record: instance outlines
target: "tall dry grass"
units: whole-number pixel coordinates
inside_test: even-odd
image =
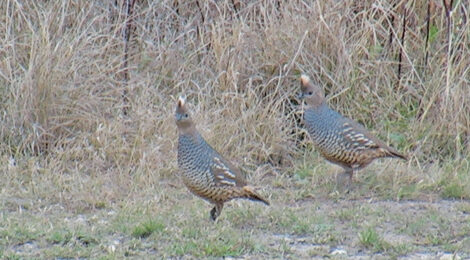
[[[450,27],[442,1],[424,1],[205,1],[140,1],[135,4],[131,24],[128,68],[123,67],[125,43],[123,33],[127,21],[122,1],[30,1],[9,0],[0,2],[0,55],[1,129],[0,133],[2,160],[10,160],[10,164],[27,165],[29,156],[36,157],[38,166],[26,167],[24,174],[36,174],[42,168],[52,169],[51,174],[61,176],[73,173],[91,177],[105,174],[137,177],[134,181],[156,185],[155,177],[173,175],[176,167],[176,128],[173,121],[175,97],[182,93],[186,94],[200,130],[213,146],[251,171],[262,164],[286,172],[301,155],[305,143],[299,121],[298,80],[300,73],[308,73],[325,89],[332,107],[364,124],[401,151],[411,154],[413,163],[423,164],[468,157],[470,145],[470,43],[469,11],[465,1],[456,1],[451,13]],[[123,93],[127,93],[129,109],[127,116],[123,114]],[[129,81],[123,80],[124,69],[129,70]],[[120,185],[132,189],[125,177]],[[428,6],[431,14],[427,20]]]

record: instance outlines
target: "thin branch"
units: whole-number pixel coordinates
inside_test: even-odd
[[[233,8],[235,12],[235,17],[236,15],[237,19],[240,19],[239,8],[240,10],[240,1],[238,0],[232,0],[232,2]]]
[[[389,46],[392,46],[393,40],[393,29],[395,18],[395,11],[397,3],[398,2],[394,1],[393,6],[390,13],[390,18],[389,18],[391,26],[389,28]]]
[[[125,84],[123,94],[123,114],[126,115],[128,114],[129,106],[128,90],[129,72],[128,64],[129,54],[129,43],[131,36],[131,32],[133,25],[133,13],[134,5],[136,1],[134,0],[124,0],[123,4],[126,11],[126,24],[123,35],[124,37],[124,55],[123,59],[124,59],[122,67],[122,71],[123,79]]]
[[[426,20],[426,32],[425,49],[425,61],[424,66],[427,66],[428,58],[428,53],[429,55],[428,48],[429,43],[430,25],[430,19],[431,1],[433,0],[428,0],[428,4]]]
[[[446,86],[445,91],[446,101],[445,106],[447,109],[447,105],[449,100],[450,87],[451,83],[450,81],[452,66],[452,44],[451,29],[451,25],[452,21],[451,18],[451,14],[453,2],[453,0],[450,0],[450,4],[451,5],[447,6],[446,0],[443,0],[443,3],[445,10],[447,21],[447,52],[447,56],[446,77]]]
[[[178,0],[175,0],[173,3],[173,8],[175,9],[175,13],[179,16],[180,15],[179,4]]]
[[[407,13],[406,3],[404,3],[403,6],[403,16],[402,27],[401,44],[398,61],[399,62],[398,67],[398,82],[397,86],[401,85],[400,84],[402,67],[402,60],[403,52],[405,37],[406,33]]]
[[[467,11],[466,6],[468,9],[469,5],[468,0],[463,0],[461,4],[462,23],[462,28],[466,28],[465,27],[467,23]]]
[[[464,47],[466,40],[464,39],[465,35],[465,31],[468,25],[467,24],[467,8],[469,7],[469,3],[468,0],[462,0],[460,3],[460,10],[461,18],[460,22],[457,26],[459,33],[457,33],[457,37],[456,37],[455,41],[458,45],[454,47],[453,53],[456,54],[454,58],[454,62],[457,62],[462,56],[462,52],[464,49]],[[457,9],[457,7],[454,8]]]
[[[198,34],[201,41],[202,42],[204,43],[205,25],[206,18],[205,18],[203,10],[200,5],[198,0],[196,0],[196,4],[199,10],[200,14],[201,14],[202,26],[197,25],[197,34]],[[209,51],[211,49],[211,45],[210,40],[208,44],[203,44],[206,46],[206,50]]]
[[[453,0],[450,0],[450,3],[448,7],[447,2],[446,0],[443,0],[443,5],[444,5],[447,22],[447,35],[448,51],[449,55],[451,50],[451,43],[450,45],[451,38],[450,40],[451,34],[450,32],[451,28],[451,13],[453,4]]]
[[[203,11],[199,3],[199,1],[196,1],[196,4],[200,12],[202,20],[202,24],[203,24],[205,23],[205,19]]]

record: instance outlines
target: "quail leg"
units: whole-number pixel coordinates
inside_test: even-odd
[[[221,213],[223,208],[223,204],[222,203],[219,203],[215,204],[214,208],[210,211],[210,215],[212,220],[215,221],[217,218]]]
[[[337,190],[344,193],[348,193],[350,190],[352,181],[353,171],[353,170],[349,168],[342,172],[337,174],[336,177],[336,190]]]

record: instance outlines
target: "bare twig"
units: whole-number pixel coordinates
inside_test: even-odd
[[[202,23],[203,25],[205,22],[205,17],[202,9],[199,3],[199,1],[196,1],[196,4],[199,10],[201,15]]]
[[[280,16],[281,18],[283,14],[282,15],[281,8],[281,0],[277,0],[276,3],[276,8],[277,12]]]
[[[205,18],[203,10],[198,0],[196,2],[196,4],[197,6],[201,16],[202,26],[197,25],[197,34],[202,42],[204,43],[205,25],[206,18]],[[207,44],[202,44],[206,46],[206,50],[209,51],[211,48],[211,44],[210,42]]]
[[[178,0],[175,0],[173,3],[173,9],[174,7],[176,14],[179,16],[180,15],[179,4]]]
[[[461,17],[460,22],[457,26],[457,27],[459,31],[458,35],[455,41],[457,45],[453,51],[453,53],[456,53],[454,62],[457,62],[457,59],[460,59],[462,56],[462,54],[466,40],[464,39],[465,35],[465,31],[468,25],[467,26],[468,13],[467,15],[468,10],[467,9],[469,6],[469,1],[467,0],[462,0],[460,3],[460,11]]]
[[[123,94],[123,114],[126,115],[128,114],[129,106],[128,90],[129,72],[128,64],[129,54],[129,43],[131,35],[131,31],[133,27],[133,11],[135,0],[125,0],[123,3],[123,8],[126,12],[126,25],[123,32],[124,40],[124,55],[123,59],[124,59],[122,66],[122,70],[123,79],[125,84]]]
[[[461,6],[462,22],[462,26],[460,27],[464,28],[467,23],[467,9],[469,6],[469,2],[468,0],[464,0],[461,2]]]
[[[306,30],[298,46],[297,50],[292,59],[290,63],[283,68],[283,70],[285,73],[285,75],[288,75],[290,71],[293,67],[297,58],[300,54],[301,51],[303,47],[303,44],[305,40],[308,35],[308,30]]]
[[[177,35],[178,33],[179,35],[179,27],[180,11],[180,7],[179,2],[178,0],[174,0],[173,3],[172,8],[174,11],[174,16],[172,17],[175,17],[173,21],[174,27]],[[163,39],[164,35],[161,35],[162,39]]]
[[[392,46],[393,40],[393,29],[395,18],[395,11],[397,3],[398,2],[394,1],[393,6],[390,13],[390,22],[391,26],[389,28],[389,46]]]
[[[427,14],[426,19],[426,32],[425,49],[425,59],[424,66],[427,66],[428,56],[428,46],[429,42],[430,24],[430,20],[431,4],[431,0],[428,0]]]
[[[402,67],[402,60],[404,44],[406,32],[407,14],[406,2],[404,3],[403,4],[403,16],[402,27],[401,44],[399,52],[398,63],[398,82],[397,86],[401,85],[400,84]]]
[[[447,109],[447,104],[449,100],[449,96],[451,80],[452,60],[452,47],[451,26],[452,20],[451,18],[452,14],[452,10],[453,0],[450,0],[449,6],[447,5],[447,1],[443,0],[443,3],[447,20],[447,56],[446,77],[446,85],[445,92],[446,102],[445,106]]]
[[[240,5],[240,1],[238,0],[232,0],[233,10],[234,8],[235,16],[238,18],[236,19],[240,19],[240,13],[239,15]]]
[[[450,53],[451,49],[451,32],[450,34],[451,26],[451,13],[453,4],[453,0],[450,0],[449,6],[447,5],[447,1],[445,0],[443,0],[443,5],[444,5],[447,22],[447,33],[448,53]]]

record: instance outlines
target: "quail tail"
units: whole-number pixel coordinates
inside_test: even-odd
[[[244,197],[250,200],[255,201],[261,202],[269,206],[270,204],[267,200],[257,193],[254,190],[251,186],[244,186],[243,189],[245,197],[244,195]]]
[[[402,159],[406,161],[408,160],[407,156],[402,154],[398,152],[393,149],[389,148],[387,151],[387,156],[389,157],[393,157]]]

